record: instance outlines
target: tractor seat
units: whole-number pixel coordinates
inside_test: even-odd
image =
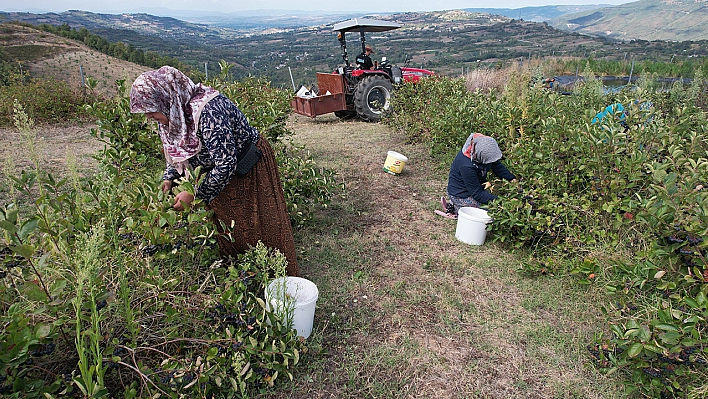
[[[402,80],[402,72],[401,68],[397,66],[393,66],[392,68],[391,66],[391,75],[394,82],[395,83],[400,83]]]

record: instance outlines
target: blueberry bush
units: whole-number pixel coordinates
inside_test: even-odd
[[[622,372],[629,390],[636,397],[703,397],[705,391],[708,319],[708,247],[708,158],[706,105],[708,85],[700,69],[690,85],[677,84],[663,91],[649,76],[617,92],[606,92],[587,65],[583,81],[567,95],[545,89],[530,71],[512,71],[502,92],[466,91],[464,79],[434,78],[398,87],[387,123],[405,133],[410,141],[424,143],[443,166],[448,165],[469,134],[480,131],[497,139],[505,157],[504,163],[519,177],[518,185],[494,180],[492,190],[501,197],[488,206],[494,221],[490,238],[511,249],[529,254],[521,272],[532,275],[559,274],[574,275],[578,284],[605,287],[608,302],[603,308],[607,318],[607,331],[598,331],[595,341],[588,343],[588,362],[603,372]],[[625,126],[619,113],[592,125],[592,117],[614,102],[626,105]]]
[[[263,298],[264,288],[273,278],[285,274],[286,260],[282,254],[259,243],[237,259],[219,257],[211,213],[199,204],[184,212],[173,211],[170,198],[158,189],[164,165],[156,129],[141,115],[130,114],[128,98],[124,96],[85,107],[98,121],[91,133],[106,145],[96,156],[97,170],[87,175],[54,176],[37,167],[11,176],[12,196],[0,206],[0,358],[0,395],[12,398],[105,397],[145,398],[150,397],[252,397],[271,390],[279,381],[293,378],[293,369],[307,351],[305,343],[278,315],[268,311]],[[316,166],[305,150],[276,140],[287,135],[282,115],[287,115],[289,104],[274,94],[250,99],[268,101],[268,106],[248,103],[240,97],[240,105],[266,138],[273,135],[283,174],[299,177],[286,184],[286,197],[296,227],[307,223],[316,207],[326,204],[340,188],[333,172]],[[258,92],[266,82],[238,83],[238,91],[225,83],[220,88],[226,93],[237,93],[251,83],[250,91]],[[179,189],[193,192],[201,177],[198,169],[193,177],[179,181]],[[28,121],[27,115],[18,115],[15,121]],[[125,94],[125,81],[117,83]]]

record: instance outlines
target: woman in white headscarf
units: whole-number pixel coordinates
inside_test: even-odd
[[[159,69],[143,73],[133,83],[130,94],[131,112],[142,113],[159,123],[158,129],[167,163],[163,178],[162,189],[166,192],[171,190],[175,180],[194,168],[201,166],[204,177],[195,194],[214,212],[215,222],[221,233],[218,238],[222,255],[235,256],[262,241],[266,246],[279,249],[288,259],[287,274],[295,276],[299,275],[292,231],[276,162],[271,146],[247,120],[233,102],[213,88],[192,82],[186,75],[173,67],[165,66]],[[181,210],[191,206],[195,196],[182,190],[175,196],[174,209]]]
[[[444,197],[440,198],[443,210],[435,212],[450,218],[456,218],[460,207],[481,207],[498,197],[485,190],[488,188],[487,175],[490,170],[497,176],[512,182],[516,182],[516,177],[501,163],[502,153],[495,139],[476,132],[469,136],[464,145],[455,158],[451,166],[448,179],[447,194],[449,201]]]

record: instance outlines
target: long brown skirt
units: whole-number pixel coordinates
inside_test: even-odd
[[[288,258],[287,274],[291,276],[299,275],[292,229],[287,210],[284,193],[272,147],[265,138],[261,137],[255,145],[262,151],[262,157],[246,176],[233,178],[224,189],[209,205],[214,214],[214,220],[222,234],[217,238],[222,255],[235,257],[245,252],[260,241],[269,248],[276,248]],[[221,230],[220,221],[229,228],[231,237]],[[231,226],[233,220],[234,227]]]

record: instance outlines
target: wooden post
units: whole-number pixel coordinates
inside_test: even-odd
[[[82,64],[79,65],[81,80],[82,90],[84,97],[86,94],[86,89],[85,76],[83,71]]]

